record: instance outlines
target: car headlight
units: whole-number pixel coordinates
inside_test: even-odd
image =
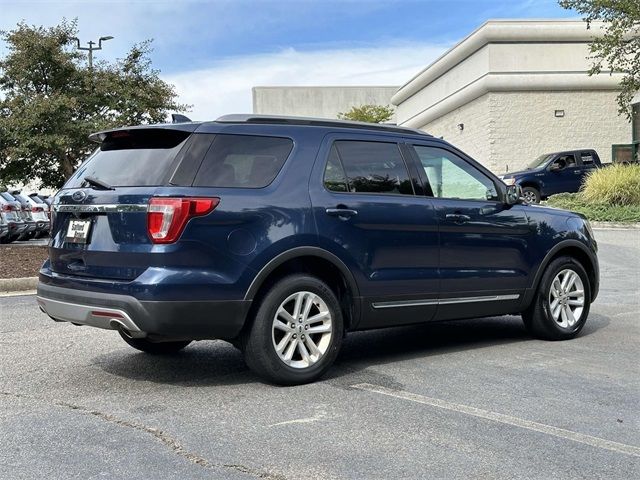
[[[507,178],[503,179],[503,181],[506,185],[510,186],[515,184],[516,182],[515,178]]]

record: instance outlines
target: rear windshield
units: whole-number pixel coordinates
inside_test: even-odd
[[[194,186],[221,187],[257,188],[265,187],[272,182],[282,167],[293,147],[293,141],[287,138],[243,135],[233,135],[222,134],[216,135],[198,171],[194,182]]]
[[[65,188],[76,188],[87,186],[83,179],[88,176],[93,177],[112,186],[157,186],[162,185],[176,156],[191,133],[165,129],[141,129],[137,130],[115,132],[102,142],[100,146],[79,168],[66,183]]]

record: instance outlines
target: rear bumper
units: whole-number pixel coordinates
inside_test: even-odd
[[[220,339],[229,340],[238,336],[244,324],[251,302],[242,300],[236,301],[142,301],[127,295],[100,293],[48,285],[40,281],[37,288],[37,301],[42,310],[55,320],[113,330],[123,328],[135,337],[144,337],[148,336],[176,340]]]
[[[9,234],[12,235],[24,233],[28,227],[26,223],[9,222],[8,224],[9,230]]]

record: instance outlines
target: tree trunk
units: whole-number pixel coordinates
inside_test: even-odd
[[[75,169],[74,168],[74,160],[68,157],[63,157],[60,164],[62,173],[63,173],[65,180],[68,180],[70,176],[74,173]]]

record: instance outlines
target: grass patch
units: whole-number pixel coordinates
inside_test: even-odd
[[[585,215],[589,220],[596,221],[604,221],[625,223],[640,222],[640,205],[621,205],[602,203],[592,203],[587,200],[583,192],[577,193],[564,193],[551,196],[547,201],[547,205],[572,211]]]

